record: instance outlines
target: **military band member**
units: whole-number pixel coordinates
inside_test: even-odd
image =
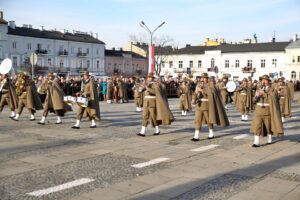
[[[288,83],[288,87],[290,91],[291,99],[292,103],[294,99],[295,88],[295,85],[291,79]]]
[[[207,73],[203,73],[200,78],[200,81],[196,87],[195,94],[196,98],[194,99],[195,109],[196,110],[194,123],[195,127],[195,132],[194,137],[190,140],[195,141],[199,141],[200,130],[201,130],[203,124],[208,124],[209,132],[208,139],[214,139],[214,133],[213,128],[215,124],[222,127],[229,126],[229,122],[219,93],[214,85],[209,82],[209,78]]]
[[[35,119],[34,115],[37,109],[38,110],[42,110],[43,106],[40,98],[38,92],[37,94],[37,89],[33,81],[28,78],[23,72],[20,72],[16,83],[16,91],[18,98],[18,108],[16,116],[12,119],[16,121],[18,121],[21,114],[25,106],[31,114],[30,121],[34,121]]]
[[[240,111],[241,115],[241,120],[243,121],[247,121],[248,119],[248,114],[252,104],[252,101],[251,88],[249,88],[247,78],[244,78],[241,85],[239,87],[236,92],[236,106],[239,111]]]
[[[134,99],[136,107],[136,112],[142,112],[143,102],[143,92],[142,90],[143,86],[139,78],[138,77],[135,81],[135,84],[133,88],[134,92]]]
[[[284,134],[279,105],[276,89],[272,88],[270,82],[271,81],[268,75],[264,75],[262,78],[262,84],[261,88],[258,88],[256,92],[255,99],[256,103],[255,112],[252,123],[251,127],[250,132],[254,133],[254,142],[252,147],[260,147],[259,137],[261,136],[263,137],[268,136],[267,144],[272,144],[272,136],[274,135],[276,136]]]
[[[287,117],[291,117],[291,106],[292,100],[290,92],[290,88],[285,84],[284,78],[280,78],[278,81],[278,85],[276,89],[278,93],[279,103],[280,104],[281,118],[283,123],[285,122],[285,118]]]
[[[87,107],[78,106],[76,124],[71,128],[76,129],[80,129],[80,122],[83,116],[88,117],[91,122],[91,124],[90,128],[96,128],[96,125],[95,120],[100,120],[100,113],[99,100],[98,98],[96,85],[94,81],[90,76],[89,72],[85,71],[83,74],[83,79],[81,87],[81,90],[78,96],[82,96],[88,99],[88,103]]]
[[[109,104],[113,103],[112,102],[114,90],[113,82],[111,78],[108,78],[107,87],[107,92],[106,96],[107,102]]]
[[[179,100],[179,108],[182,112],[182,116],[186,116],[188,111],[192,110],[191,101],[191,97],[190,88],[188,84],[187,80],[183,80],[177,91],[178,92]]]
[[[150,120],[151,125],[156,128],[155,129],[154,135],[158,135],[160,134],[159,125],[170,125],[173,120],[174,122],[174,118],[168,106],[168,104],[163,96],[162,88],[160,84],[155,81],[154,78],[155,78],[153,73],[149,73],[147,81],[147,85],[144,89],[143,113],[143,119],[141,131],[136,135],[143,136],[144,138],[145,134],[146,128]]]
[[[219,90],[221,95],[223,106],[224,104],[225,109],[227,109],[228,97],[228,92],[226,86],[226,85],[228,81],[228,77],[223,77],[222,80],[222,82],[218,83],[217,87]]]
[[[1,78],[2,79],[0,85],[1,100],[0,101],[0,111],[1,113],[5,105],[8,105],[9,109],[10,107],[11,113],[10,118],[11,118],[15,117],[16,113],[15,114],[15,109],[17,109],[18,103],[18,99],[16,94],[15,87],[12,80],[10,79],[9,78],[7,74],[3,74]]]
[[[43,125],[45,125],[45,121],[49,111],[54,113],[57,115],[57,119],[56,124],[62,124],[61,117],[64,116],[65,112],[70,111],[72,111],[72,108],[64,102],[64,93],[62,89],[60,88],[58,80],[55,80],[55,75],[51,72],[49,73],[48,74],[47,93],[45,100],[44,109],[43,115],[41,121],[38,122],[38,124]]]

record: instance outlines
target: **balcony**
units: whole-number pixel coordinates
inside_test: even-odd
[[[87,53],[79,52],[77,54],[78,57],[86,57],[87,55]]]
[[[46,50],[39,49],[34,52],[39,55],[44,55],[48,54],[48,51]]]
[[[67,56],[68,54],[68,52],[66,51],[59,51],[58,54],[60,56]]]
[[[244,67],[243,69],[242,67],[242,72],[245,73],[255,73],[256,72],[256,68],[250,67]]]

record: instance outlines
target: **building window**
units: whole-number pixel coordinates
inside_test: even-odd
[[[90,60],[87,60],[87,68],[90,68]]]
[[[79,62],[79,67],[82,68],[83,67],[83,63],[81,59]]]
[[[87,48],[86,53],[89,54],[89,48]]]
[[[169,67],[172,68],[173,66],[173,61],[169,61]]]
[[[51,58],[48,58],[48,66],[50,67],[52,64]]]
[[[183,61],[179,61],[179,68],[183,68]]]
[[[64,67],[64,63],[63,60],[60,60],[59,67],[62,68]]]
[[[0,40],[2,40],[2,32],[0,30]]]
[[[293,56],[292,59],[292,63],[295,63],[295,56]]]
[[[63,45],[60,45],[59,47],[59,51],[62,52],[63,52]]]
[[[40,50],[42,49],[42,44],[37,44],[37,49]]]
[[[272,59],[272,65],[275,67],[277,67],[277,59]]]
[[[81,53],[82,52],[82,48],[78,48],[78,53]]]
[[[18,61],[16,56],[14,56],[12,60],[13,67],[16,68],[18,64],[18,62],[16,61]]]
[[[49,43],[47,46],[47,50],[50,51],[51,49],[51,45]]]
[[[201,68],[202,66],[202,61],[200,60],[198,60],[198,68]]]
[[[262,59],[261,62],[261,68],[265,68],[266,63],[265,65],[265,59]]]
[[[240,61],[239,60],[235,60],[235,68],[239,68],[240,66]]]
[[[300,56],[297,57],[297,62],[300,63]]]
[[[27,49],[30,50],[31,50],[31,43],[28,43],[27,45]]]
[[[211,68],[214,68],[215,66],[215,59],[213,57],[211,60]]]
[[[16,44],[17,46],[16,42],[13,42],[12,44],[12,48],[15,49],[16,49]]]
[[[189,61],[189,67],[192,68],[193,68],[193,61]]]
[[[99,55],[99,49],[97,49],[96,52],[97,55]]]
[[[252,60],[247,60],[247,67],[252,67]]]
[[[71,53],[74,54],[74,47],[72,45],[71,49]]]
[[[225,68],[229,68],[229,60],[225,60]]]
[[[100,67],[100,61],[98,59],[96,63],[96,68],[99,69]]]

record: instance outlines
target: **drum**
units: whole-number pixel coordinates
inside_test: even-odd
[[[237,86],[236,82],[232,81],[228,81],[228,83],[226,85],[227,91],[230,92],[234,92],[236,90]]]
[[[77,104],[82,107],[87,107],[88,105],[88,99],[84,97],[77,97]]]
[[[65,102],[69,105],[71,106],[72,105],[75,103],[76,103],[76,97],[69,96],[65,96],[64,98],[64,102]]]

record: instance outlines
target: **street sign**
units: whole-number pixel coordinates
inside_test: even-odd
[[[37,54],[36,53],[32,53],[30,56],[30,62],[33,66],[34,65],[37,63]]]

